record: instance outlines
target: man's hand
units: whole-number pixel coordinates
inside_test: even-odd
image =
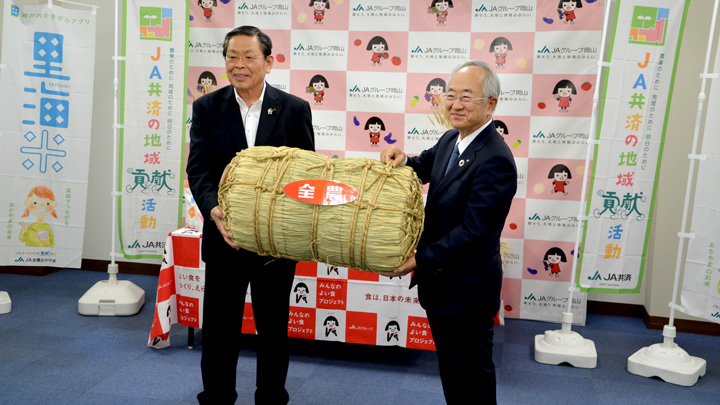
[[[393,162],[393,167],[396,167],[404,162],[406,155],[403,151],[396,147],[392,146],[381,152],[380,159],[382,163],[386,163],[392,160]]]
[[[377,272],[377,274],[388,277],[404,276],[413,271],[417,269],[417,266],[414,254],[401,266],[391,271],[381,272]]]
[[[233,241],[230,235],[226,229],[223,223],[224,214],[219,206],[215,206],[210,213],[211,218],[214,222],[218,229],[222,235],[226,243],[232,247],[233,249],[238,250],[239,248]]]

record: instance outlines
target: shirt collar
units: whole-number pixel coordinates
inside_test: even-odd
[[[233,88],[235,98],[238,104],[241,108],[249,108],[241,97],[237,94],[237,89]],[[263,89],[261,93],[260,98],[254,103],[252,104],[256,104],[259,100],[261,107],[264,97],[266,89],[266,84],[263,80]]]
[[[458,145],[459,152],[461,155],[464,151],[470,144],[479,134],[481,132],[486,128],[494,122],[491,118],[490,120],[481,127],[469,135],[462,139],[458,135],[458,140],[456,142]]]

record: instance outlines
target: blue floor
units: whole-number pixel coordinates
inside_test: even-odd
[[[146,291],[146,302],[139,315],[128,317],[87,317],[77,314],[77,301],[95,282],[107,279],[106,274],[74,270],[63,270],[44,277],[0,274],[0,290],[9,292],[12,302],[12,313],[0,315],[0,405],[31,404],[192,404],[202,385],[200,375],[201,334],[197,333],[195,350],[186,349],[187,329],[179,326],[172,327],[170,348],[157,350],[146,346],[153,315],[157,277],[121,274],[120,279],[132,281]],[[498,376],[498,402],[502,404],[577,403],[586,404],[720,404],[720,338],[682,333],[674,340],[691,355],[707,360],[707,373],[693,387],[683,387],[626,372],[627,357],[639,349],[662,341],[661,331],[647,329],[640,319],[589,315],[586,326],[572,329],[595,342],[598,354],[598,367],[592,370],[535,363],[533,352],[534,336],[550,329],[559,329],[558,324],[508,319],[505,326],[496,326],[494,355]],[[435,353],[394,347],[380,347],[293,339],[287,388],[293,404],[444,404]],[[242,351],[238,367],[238,404],[252,403],[255,377],[254,336],[244,335],[248,350]]]

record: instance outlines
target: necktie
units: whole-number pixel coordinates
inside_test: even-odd
[[[459,156],[459,145],[460,144],[456,143],[448,163],[445,171],[445,175],[448,175],[447,174],[452,167],[456,164]]]

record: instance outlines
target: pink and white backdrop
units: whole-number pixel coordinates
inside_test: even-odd
[[[509,244],[511,257],[506,266],[503,293],[505,317],[558,321],[567,305],[581,191],[602,27],[603,0],[585,1],[571,13],[560,12],[557,1],[513,0],[435,2],[395,0],[350,1],[268,0],[219,0],[189,3],[189,39],[187,55],[186,117],[190,117],[193,100],[228,84],[222,54],[223,35],[238,25],[255,25],[267,33],[273,41],[274,66],[266,81],[273,86],[306,99],[311,104],[317,151],[332,157],[379,157],[380,151],[392,144],[414,155],[433,145],[444,132],[430,121],[434,109],[431,94],[442,94],[451,69],[463,61],[474,58],[488,62],[499,74],[503,89],[494,119],[516,158],[519,187],[503,232],[503,240]],[[433,349],[432,337],[415,289],[408,290],[408,277],[388,279],[369,273],[315,263],[299,263],[291,296],[290,335],[297,337]],[[167,298],[183,289],[182,278],[170,283],[172,275],[160,273]],[[577,294],[572,307],[577,323],[585,323],[585,294]],[[368,124],[381,123],[379,143],[372,144]],[[201,299],[195,307],[184,306],[185,316],[200,319]],[[158,311],[159,319],[180,310],[171,298],[170,311]],[[150,345],[160,347],[166,344],[151,338]],[[252,319],[251,308],[246,304],[246,317]],[[243,327],[252,333],[251,321]],[[158,319],[156,325],[174,321]],[[175,267],[165,264],[164,272]]]
[[[502,235],[512,255],[505,268],[503,292],[505,317],[557,321],[566,307],[583,174],[601,35],[604,1],[585,1],[574,12],[574,20],[559,12],[557,1],[515,0],[438,2],[401,0],[365,1],[312,1],[304,0],[236,1],[218,0],[209,18],[198,3],[190,3],[190,32],[187,101],[189,111],[194,98],[228,84],[222,56],[222,44],[225,33],[238,25],[256,25],[273,39],[274,68],[266,79],[271,85],[306,99],[312,108],[317,151],[332,157],[378,157],[381,150],[393,144],[414,155],[433,145],[444,131],[429,120],[433,113],[432,93],[441,90],[454,66],[471,58],[488,62],[500,76],[503,89],[494,119],[516,158],[519,188]],[[406,333],[413,317],[425,317],[413,290],[394,293],[409,280],[381,279],[374,275],[341,268],[330,270],[325,264],[300,264],[296,284],[307,284],[312,304],[302,302],[294,318],[313,327],[300,333],[320,334],[329,315],[336,318],[342,328],[375,311],[377,306],[390,305],[397,309],[401,333]],[[577,323],[585,322],[585,294],[578,294],[573,309]],[[383,124],[378,145],[372,145],[366,124],[379,121]],[[553,185],[557,171],[568,173],[563,192]],[[560,256],[559,272],[552,273],[548,256]],[[376,319],[365,322],[382,329],[394,319]],[[210,72],[217,83],[206,90],[200,83]],[[561,91],[570,91],[569,107],[562,107]],[[310,91],[315,83],[323,94]],[[308,311],[313,322],[304,321]]]

